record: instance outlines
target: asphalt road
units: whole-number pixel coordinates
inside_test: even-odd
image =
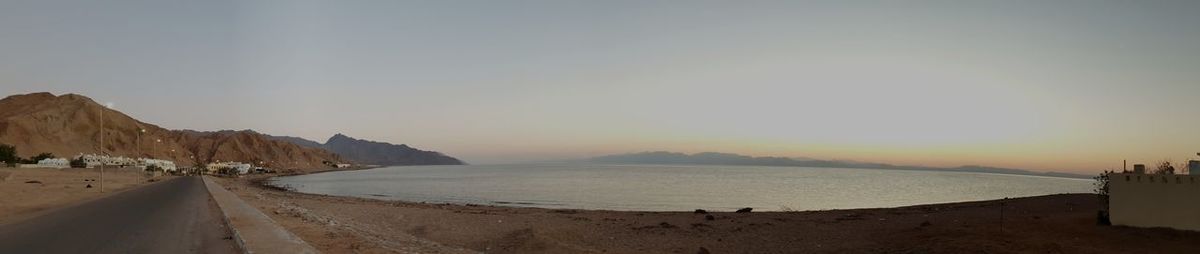
[[[141,187],[85,203],[52,211],[37,217],[0,226],[0,253],[238,253],[217,207],[210,197],[201,178],[192,176],[177,178]]]

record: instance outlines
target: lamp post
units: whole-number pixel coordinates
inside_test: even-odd
[[[137,133],[136,148],[138,155],[136,156],[140,157],[144,155],[140,153],[140,136],[144,134],[147,131],[144,129],[139,128],[139,130]]]
[[[175,154],[175,149],[171,149],[170,158],[169,156],[171,162],[172,161],[176,161]],[[164,171],[165,173],[165,170]]]
[[[104,152],[104,119],[103,117],[105,109],[103,106],[100,110],[100,143],[99,152],[102,158]],[[103,193],[104,191],[103,181],[104,165],[104,161],[100,159],[100,169],[99,182],[100,192]]]
[[[197,169],[199,165],[196,165],[199,163],[196,163],[194,154],[189,156],[192,164],[193,162],[192,171],[198,171],[198,169]],[[192,174],[192,172],[188,172],[188,174]]]

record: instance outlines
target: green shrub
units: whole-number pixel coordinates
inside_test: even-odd
[[[4,144],[0,144],[0,162],[8,164],[12,164],[20,162],[20,158],[17,156],[17,152],[16,147],[9,145]]]
[[[87,167],[86,162],[85,162],[81,159],[72,159],[74,160],[70,160],[69,165],[73,168],[85,168]]]

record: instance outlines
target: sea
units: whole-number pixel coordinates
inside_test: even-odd
[[[566,209],[633,211],[690,211],[697,209],[728,211],[749,207],[756,211],[793,211],[896,207],[940,203],[987,200],[1067,193],[1092,193],[1094,180],[1037,176],[986,173],[843,168],[686,165],[627,165],[548,163],[515,165],[401,166],[352,171],[342,171],[272,178],[269,184],[307,193],[415,202],[488,205]]]

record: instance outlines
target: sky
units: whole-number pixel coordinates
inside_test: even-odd
[[[169,128],[202,130],[245,129],[322,141],[336,133],[444,152],[474,164],[562,160],[640,151],[717,152],[939,166],[977,165],[1085,173],[1121,168],[1122,160],[1149,164],[1164,159],[1195,159],[1200,147],[1200,1],[548,1],[0,1],[0,96],[42,91],[84,94],[141,120]]]

